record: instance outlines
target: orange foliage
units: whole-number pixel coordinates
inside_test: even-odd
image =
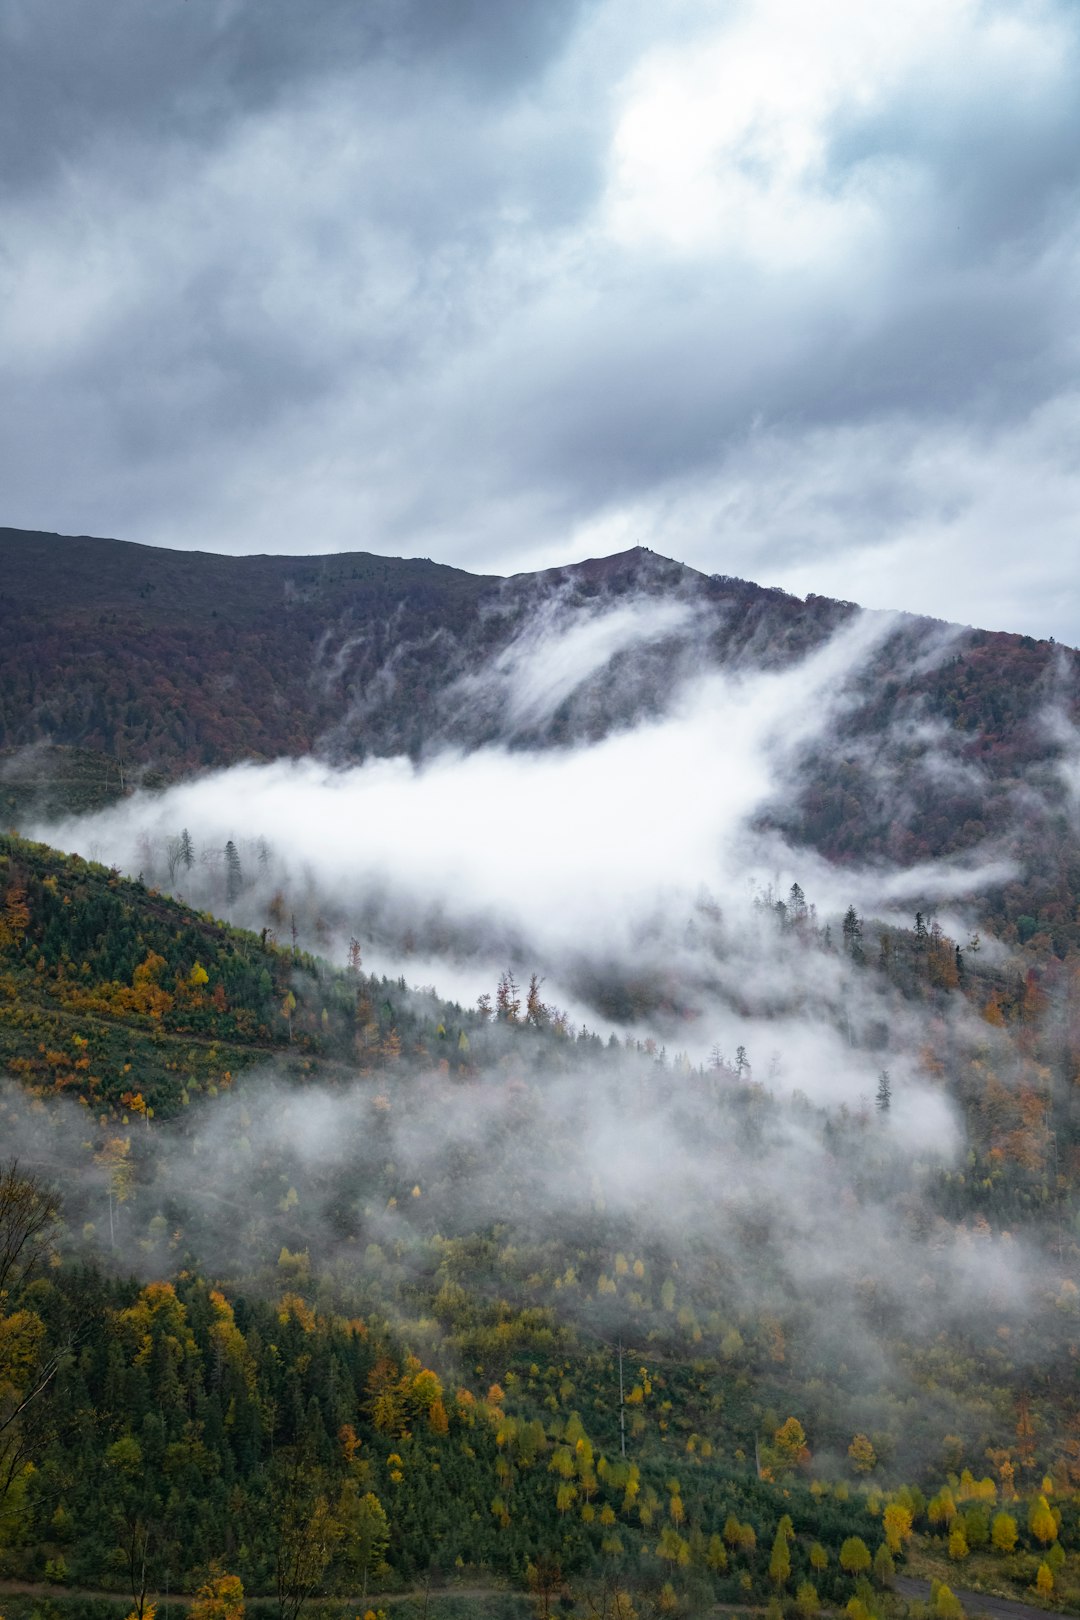
[[[369,1407],[373,1423],[380,1432],[401,1437],[408,1433],[410,1423],[423,1420],[432,1434],[446,1434],[449,1430],[449,1421],[444,1403],[441,1381],[433,1371],[424,1368],[416,1357],[407,1356],[403,1371],[399,1369],[389,1357],[384,1356],[377,1361],[368,1377]]]
[[[285,1292],[278,1304],[278,1319],[283,1325],[291,1321],[297,1322],[305,1333],[314,1333],[316,1326],[316,1317],[314,1311],[299,1294],[292,1292]]]

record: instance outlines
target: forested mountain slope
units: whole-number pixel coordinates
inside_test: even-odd
[[[0,748],[45,741],[103,752],[128,764],[170,772],[320,749],[339,757],[422,750],[446,738],[472,744],[503,734],[506,715],[446,701],[448,689],[510,646],[533,615],[555,601],[564,610],[643,596],[698,606],[705,612],[708,658],[784,659],[818,643],[852,609],[818,598],[809,603],[739,581],[715,580],[644,550],[509,581],[474,575],[433,563],[356,553],[322,557],[235,557],[168,551],[124,542],[0,530],[0,604],[9,632],[0,651]],[[636,719],[643,704],[660,700],[680,670],[684,639],[674,627],[633,692],[592,708],[587,720],[571,706],[539,735],[522,726],[517,740],[542,743]]]
[[[445,734],[473,743],[496,731],[495,717],[460,714],[440,700],[463,673],[475,673],[514,641],[530,617],[553,605],[563,612],[644,598],[694,607],[694,653],[709,663],[779,664],[817,645],[855,610],[852,605],[812,596],[805,603],[787,593],[723,576],[707,576],[644,549],[503,581],[428,562],[360,554],[296,557],[185,553],[122,542],[0,529],[0,605],[8,632],[0,649],[0,747],[44,741],[99,750],[136,764],[170,771],[304,751],[324,742],[348,754],[423,749]],[[911,669],[904,655],[938,625],[908,615],[885,645],[858,720],[863,732],[884,731],[898,702],[918,693],[932,714],[1011,766],[1046,752],[1045,740],[1021,734],[1035,701],[1059,680],[1075,676],[1077,654],[1028,637],[954,628],[949,657],[936,668]],[[663,698],[689,637],[676,619],[631,695],[638,706]],[[518,733],[529,744],[582,733],[586,718],[571,701],[546,735]],[[591,708],[594,729],[641,717],[624,699]]]
[[[465,636],[488,582],[438,564],[355,555],[333,558],[231,557],[173,552],[111,540],[82,539],[0,530],[0,611],[7,627],[0,653],[0,744],[10,747],[41,740],[101,750],[131,766],[150,765],[170,771],[306,751],[340,714],[340,687],[328,670],[344,639],[370,637],[362,670],[373,672],[398,646],[429,638],[436,626]]]
[[[14,825],[62,805],[81,810],[99,798],[210,766],[312,752],[340,761],[404,752],[418,758],[446,746],[552,747],[595,738],[661,711],[685,679],[706,670],[782,668],[822,644],[857,611],[850,605],[701,574],[645,550],[508,580],[479,577],[431,563],[354,554],[297,558],[187,554],[111,541],[0,530],[0,809]],[[1007,941],[1060,957],[1080,945],[1080,862],[1070,824],[1069,760],[1075,758],[1080,696],[1080,653],[1024,636],[965,629],[900,615],[849,682],[827,746],[805,749],[792,790],[766,812],[789,836],[838,862],[958,857],[989,842],[1020,868],[1012,884],[974,898],[984,921]],[[536,704],[506,701],[521,651],[562,630],[584,635],[604,617],[617,630],[602,657],[591,648],[576,675]],[[634,618],[653,615],[646,635]]]
[[[914,1555],[1000,1587],[1074,1605],[1080,1586],[1080,1314],[1077,1309],[1078,1054],[1072,979],[968,959],[938,930],[893,930],[872,953],[852,928],[837,942],[796,898],[759,912],[779,954],[843,956],[856,986],[833,1016],[865,1063],[872,1098],[830,1109],[754,1076],[753,1054],[696,1065],[644,1041],[601,1041],[504,977],[491,1002],[469,1011],[349,967],[338,971],[281,943],[226,927],[103,867],[10,838],[0,845],[0,1039],[12,1084],[0,1093],[0,1136],[23,1166],[0,1181],[0,1265],[11,1250],[13,1174],[63,1188],[62,1222],[50,1233],[53,1263],[0,1277],[0,1572],[117,1591],[140,1609],[149,1593],[237,1574],[286,1620],[315,1596],[355,1605],[367,1590],[503,1580],[568,1614],[657,1615],[776,1600],[799,1616],[829,1605],[884,1620],[893,1563]],[[922,1032],[921,1077],[876,1075],[871,1024],[859,1001]],[[967,1123],[964,1152],[911,1133],[915,1092],[922,1110],[941,1092]]]
[[[335,970],[322,960],[277,943],[267,928],[259,936],[235,929],[100,865],[0,835],[0,1068],[38,1095],[75,1097],[105,1117],[171,1118],[199,1095],[217,1096],[251,1065],[272,1062],[300,1077],[315,1067],[361,1073],[406,1049],[416,1061],[438,1043],[462,1061],[456,1042],[476,1016],[353,970]]]

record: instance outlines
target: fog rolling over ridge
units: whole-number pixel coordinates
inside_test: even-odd
[[[881,862],[839,867],[780,835],[775,817],[797,798],[806,761],[829,747],[838,727],[861,699],[860,679],[897,627],[888,615],[855,616],[817,650],[782,669],[709,667],[701,622],[690,605],[637,598],[611,607],[558,614],[558,600],[481,674],[452,684],[445,698],[448,713],[465,704],[500,714],[512,739],[523,715],[537,725],[571,702],[585,708],[607,684],[616,658],[632,686],[635,659],[647,664],[657,642],[679,635],[681,675],[664,710],[585,742],[539,750],[493,743],[467,751],[429,739],[421,764],[395,757],[341,769],[312,758],[238,767],[179,783],[163,793],[138,792],[104,813],[37,829],[43,839],[111,863],[255,928],[265,925],[272,902],[281,928],[287,915],[314,949],[331,945],[342,958],[350,937],[359,937],[369,963],[473,1001],[505,966],[546,979],[546,995],[577,1010],[606,982],[660,984],[660,1002],[694,1016],[684,1042],[706,1048],[729,1029],[733,1003],[771,1019],[804,1000],[843,995],[841,959],[814,951],[784,965],[754,919],[754,895],[799,883],[826,921],[848,907],[900,919],[916,904],[946,906],[1013,875],[1005,850],[991,842],[953,861],[921,862],[911,871]],[[934,626],[911,654],[918,661],[943,655],[949,634]],[[932,731],[918,741],[921,769],[935,769]],[[175,839],[187,828],[197,860],[177,861]],[[223,855],[231,841],[239,862],[230,877]]]
[[[0,335],[12,409],[0,421],[0,1619],[185,1620],[751,1620],[1020,1620],[1080,1612],[1080,354],[1080,6],[1076,0],[803,0],[512,0],[122,0],[0,3]]]
[[[85,1165],[86,1112],[60,1106],[45,1123],[9,1093],[3,1103],[10,1136],[33,1161],[67,1168],[71,1217],[106,1260],[151,1278],[182,1262],[274,1292],[309,1265],[324,1298],[340,1297],[459,1370],[499,1364],[483,1335],[505,1306],[537,1311],[554,1348],[573,1330],[602,1347],[621,1335],[661,1356],[715,1355],[735,1385],[751,1365],[770,1368],[777,1400],[814,1410],[822,1467],[839,1467],[853,1426],[872,1430],[901,1467],[923,1467],[943,1432],[978,1435],[991,1423],[959,1385],[927,1391],[923,1374],[935,1343],[1006,1342],[1016,1375],[1069,1352],[1072,1250],[1063,1206],[1056,1243],[971,1220],[956,1202],[974,1163],[999,1137],[972,1109],[991,1086],[1002,1118],[1027,1108],[1034,1179],[1050,1161],[1058,1083],[1032,1045],[1060,1022],[1061,1000],[1045,994],[1020,1036],[982,1014],[1012,972],[1005,945],[975,937],[984,896],[1022,876],[1017,844],[988,833],[951,858],[831,860],[782,831],[822,759],[841,746],[876,783],[897,834],[937,782],[979,793],[983,777],[941,727],[900,705],[892,734],[869,734],[856,724],[886,673],[896,683],[956,657],[962,631],[855,611],[820,645],[773,668],[747,657],[717,668],[698,606],[642,595],[585,605],[555,591],[519,636],[440,694],[447,732],[427,737],[419,758],[375,758],[351,767],[313,756],[216,770],[157,791],[138,789],[106,811],[35,828],[36,834],[292,946],[296,989],[311,974],[296,946],[389,975],[356,991],[425,1020],[435,1034],[374,1073],[359,1016],[355,1063],[323,1074],[269,1060],[172,1121],[129,1133],[139,1182],[129,1205],[104,1211],[110,1171]],[[614,679],[636,694],[634,713],[587,731]],[[1071,732],[1049,693],[1047,713],[1064,738],[1045,791],[1067,792]],[[555,714],[575,715],[569,742],[526,747],[521,730],[544,731]],[[464,710],[504,735],[467,749],[456,719]],[[431,986],[471,1009],[502,977],[496,1013],[438,1009]],[[731,1421],[751,1435],[758,1420],[736,1403]],[[984,976],[978,995],[961,994],[961,974]],[[1028,810],[1038,797],[1034,778],[1016,789]],[[650,681],[659,648],[666,678]]]

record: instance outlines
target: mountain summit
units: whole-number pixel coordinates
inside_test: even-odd
[[[644,547],[511,578],[479,576],[423,559],[393,559],[360,552],[326,556],[226,556],[0,529],[0,609],[8,631],[0,648],[0,802],[17,822],[46,794],[53,809],[73,782],[81,808],[137,779],[166,780],[243,761],[315,754],[335,764],[400,754],[419,760],[443,749],[564,747],[593,740],[665,712],[685,684],[716,670],[783,669],[818,648],[859,612],[855,605],[699,572]],[[1080,654],[1045,641],[898,615],[881,617],[881,635],[850,687],[828,747],[806,748],[795,793],[769,813],[788,836],[835,860],[958,858],[990,840],[1031,875],[982,904],[993,927],[1020,930],[1059,954],[1080,940],[1068,817],[1070,728],[1080,711]]]

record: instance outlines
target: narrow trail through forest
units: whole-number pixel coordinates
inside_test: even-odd
[[[956,1587],[949,1587],[969,1615],[988,1615],[993,1620],[1045,1620],[1046,1615],[1058,1612],[1016,1600]],[[928,1580],[905,1576],[896,1576],[895,1586],[900,1595],[924,1601],[930,1598],[931,1584]]]
[[[494,1597],[530,1602],[530,1594],[489,1586],[462,1586],[430,1588],[416,1588],[394,1593],[369,1593],[365,1600],[357,1594],[335,1594],[335,1600],[345,1608],[359,1610],[360,1606],[387,1608],[408,1601],[422,1601],[425,1596],[441,1601],[480,1601]],[[7,1579],[0,1579],[0,1594],[58,1598],[69,1598],[111,1602],[131,1610],[133,1606],[130,1594],[91,1588]],[[193,1601],[193,1594],[170,1592],[167,1597],[164,1593],[147,1593],[146,1603],[154,1605],[161,1620],[170,1607],[189,1608]],[[266,1604],[277,1601],[269,1595],[247,1594],[248,1603]]]
[[[422,1602],[426,1597],[441,1604],[449,1602],[482,1602],[496,1597],[526,1606],[536,1601],[529,1592],[498,1587],[473,1585],[454,1585],[428,1589],[416,1588],[394,1593],[369,1593],[365,1600],[356,1595],[338,1595],[335,1600],[359,1613],[361,1604],[386,1609],[408,1602]],[[5,1579],[0,1579],[0,1598],[4,1595],[77,1599],[106,1601],[131,1610],[131,1596],[120,1592],[73,1586]],[[159,1620],[165,1620],[168,1609],[174,1606],[186,1610],[193,1601],[193,1594],[173,1592],[166,1597],[164,1593],[147,1593],[147,1604],[154,1604]],[[708,1612],[717,1615],[764,1615],[768,1610],[762,1605],[716,1603]],[[248,1602],[263,1605],[276,1601],[270,1597],[248,1594]]]
[[[426,1589],[416,1588],[394,1593],[370,1593],[364,1601],[357,1595],[340,1595],[337,1599],[344,1607],[358,1609],[361,1603],[387,1609],[403,1603],[422,1601],[427,1597],[440,1603],[482,1601],[496,1597],[526,1605],[533,1601],[529,1593],[488,1586],[464,1585]],[[1046,1615],[1058,1612],[1019,1601],[959,1588],[951,1588],[969,1616],[987,1615],[993,1620],[1045,1620]],[[115,1591],[0,1578],[0,1594],[107,1601],[131,1609],[131,1596]],[[169,1607],[187,1609],[193,1601],[192,1593],[148,1594],[147,1602],[155,1604],[160,1620],[164,1620]],[[894,1585],[902,1597],[924,1601],[930,1597],[930,1581],[899,1575]],[[767,1613],[765,1606],[715,1603],[708,1612],[717,1615],[754,1615]],[[249,1601],[264,1604],[271,1602],[271,1598],[250,1594]]]

